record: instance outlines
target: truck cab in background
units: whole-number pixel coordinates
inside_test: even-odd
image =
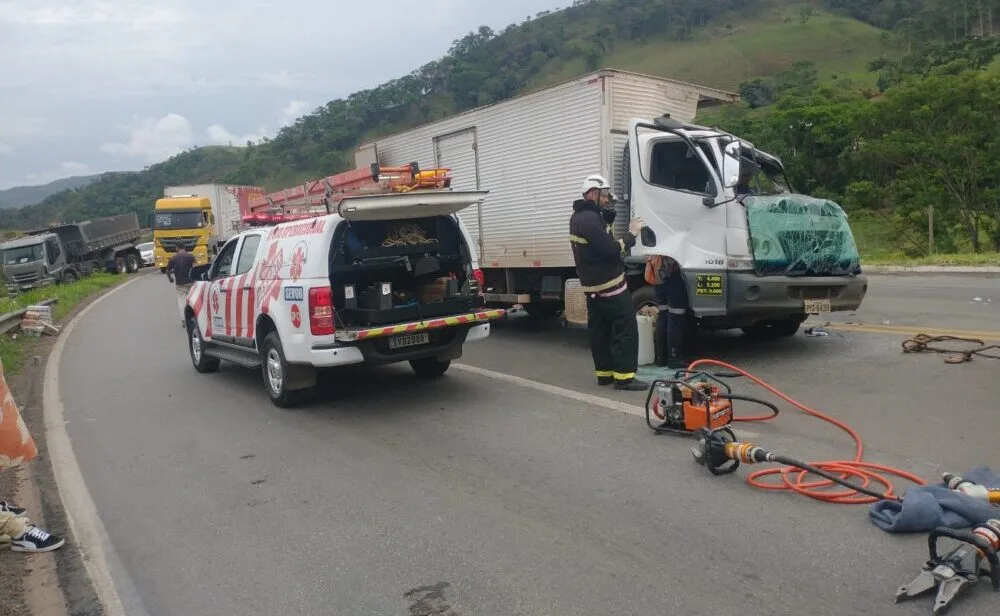
[[[862,274],[857,247],[843,210],[834,202],[792,193],[780,160],[726,132],[684,123],[663,116],[651,122],[634,118],[630,123],[624,157],[619,216],[641,216],[645,226],[626,260],[635,306],[654,303],[653,288],[646,286],[643,275],[647,255],[660,255],[675,261],[683,271],[689,300],[689,316],[703,329],[742,328],[746,333],[785,336],[794,334],[810,313],[857,310],[867,291],[867,278]]]
[[[55,283],[72,282],[97,270],[105,269],[113,273],[135,273],[141,268],[141,256],[135,244],[141,235],[137,214],[129,213],[74,223],[63,224],[27,232],[26,236],[0,243],[0,256],[8,292],[12,294]]]
[[[154,208],[153,221],[154,262],[161,272],[165,272],[169,259],[182,247],[194,255],[196,266],[208,263],[214,253],[216,243],[215,222],[210,199],[191,195],[163,197],[157,201]]]

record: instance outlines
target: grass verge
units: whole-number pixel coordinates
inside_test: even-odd
[[[28,292],[15,297],[0,298],[0,315],[21,309],[48,299],[57,299],[52,308],[53,319],[57,324],[81,302],[98,293],[129,280],[132,276],[97,273],[70,284],[57,285]],[[21,336],[0,335],[0,360],[3,366],[4,373],[16,374],[20,370],[22,358],[21,353],[24,341],[32,339]]]
[[[963,266],[967,267],[986,266],[1000,266],[1000,253],[994,252],[990,253],[940,254],[918,257],[909,257],[904,254],[880,253],[869,256],[862,255],[862,264],[876,266],[901,266],[905,267],[922,266]]]

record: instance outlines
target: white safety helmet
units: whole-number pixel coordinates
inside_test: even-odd
[[[582,188],[582,195],[593,189],[605,190],[608,191],[609,200],[613,203],[616,201],[616,197],[611,191],[611,185],[601,174],[592,174],[583,181]]]

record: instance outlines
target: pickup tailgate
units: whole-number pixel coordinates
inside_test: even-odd
[[[349,196],[342,199],[338,206],[338,215],[351,222],[398,220],[440,216],[449,216],[485,199],[489,191],[421,190],[403,193]]]
[[[503,317],[506,313],[506,309],[490,309],[460,314],[440,317],[429,319],[369,328],[351,328],[339,330],[335,333],[336,339],[341,342],[358,342],[380,337],[411,333],[434,329],[484,322]]]

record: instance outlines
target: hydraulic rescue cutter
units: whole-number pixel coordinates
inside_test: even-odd
[[[896,594],[896,603],[937,589],[933,610],[935,615],[948,609],[960,591],[967,586],[974,584],[982,577],[989,577],[994,591],[1000,591],[1000,561],[997,554],[1000,549],[1000,519],[992,519],[969,530],[955,530],[945,527],[940,527],[931,532],[928,539],[930,558],[923,566],[921,572],[913,581],[899,589]],[[937,544],[941,536],[958,541],[959,545],[943,556],[939,552]]]

